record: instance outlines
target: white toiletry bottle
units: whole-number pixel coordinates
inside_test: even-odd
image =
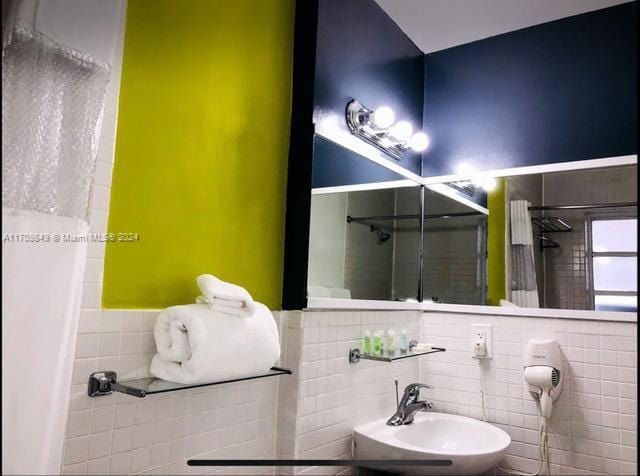
[[[396,342],[395,329],[389,329],[387,332],[387,344],[386,346],[387,354],[391,357],[395,356],[396,346]]]
[[[399,343],[399,347],[401,354],[406,354],[408,350],[408,345],[407,334],[406,330],[403,329],[400,334]]]

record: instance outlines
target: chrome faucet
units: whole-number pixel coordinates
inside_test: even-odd
[[[419,396],[420,388],[433,388],[433,387],[425,384],[417,383],[412,383],[405,388],[403,396],[394,415],[386,422],[387,425],[396,426],[412,423],[415,415],[418,411],[425,411],[430,409],[434,406],[431,402],[427,401],[418,400]]]

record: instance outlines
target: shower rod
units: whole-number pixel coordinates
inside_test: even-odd
[[[632,207],[637,206],[637,202],[619,202],[621,203],[599,204],[569,205],[540,206],[533,206],[527,208],[530,210],[569,210],[590,209],[611,208]]]
[[[532,211],[553,210],[569,210],[592,209],[612,208],[633,207],[637,206],[637,202],[618,202],[620,203],[600,204],[567,205],[531,206],[527,208]],[[389,215],[369,216],[357,217],[347,216],[347,222],[363,222],[372,220],[415,219],[421,218],[419,214],[405,214],[403,215]],[[432,219],[456,217],[469,216],[486,215],[478,211],[472,211],[470,212],[460,212],[424,215],[424,219]]]
[[[347,216],[347,222],[360,222],[372,220],[380,220],[403,219],[416,219],[420,218],[420,214],[407,214],[405,215],[385,215],[377,216],[355,217]],[[445,218],[465,216],[481,215],[485,215],[484,213],[476,211],[472,212],[460,212],[437,214],[424,215],[424,219],[428,219]]]

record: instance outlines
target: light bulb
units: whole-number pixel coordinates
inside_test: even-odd
[[[394,125],[389,129],[389,133],[391,136],[399,141],[404,141],[408,140],[411,136],[413,131],[410,123],[406,121],[400,121]]]
[[[427,135],[421,132],[419,132],[410,137],[408,143],[409,147],[418,152],[421,152],[427,149],[430,143],[429,138]]]
[[[471,180],[477,186],[482,188],[488,192],[494,190],[497,185],[496,179],[492,177],[484,175],[478,175]]]
[[[385,129],[391,126],[395,119],[395,115],[392,109],[386,106],[383,106],[378,108],[374,111],[372,119],[374,124],[378,127]]]

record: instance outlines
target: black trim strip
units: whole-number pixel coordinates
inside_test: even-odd
[[[360,459],[328,460],[320,459],[316,460],[312,459],[272,459],[238,460],[223,459],[208,460],[195,459],[187,461],[187,465],[192,466],[363,466],[367,467],[398,466],[451,466],[453,461],[444,459],[436,460],[376,460]]]
[[[313,114],[318,10],[318,0],[296,0],[295,16],[293,62],[292,101],[285,223],[284,263],[282,310],[299,310],[307,307],[307,283],[311,198],[313,146],[314,136]]]

